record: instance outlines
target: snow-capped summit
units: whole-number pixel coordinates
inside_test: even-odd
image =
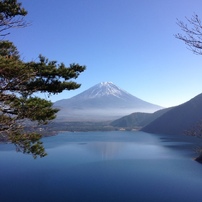
[[[153,112],[162,108],[162,107],[149,103],[138,98],[134,96],[123,90],[111,82],[101,82],[96,85],[73,97],[69,99],[65,99],[55,102],[54,106],[61,109],[59,112],[57,117],[64,121],[68,116],[72,120],[76,119],[73,117],[77,116],[76,120],[82,120],[82,118],[86,120],[96,120],[101,119],[108,120],[112,120],[134,112]]]
[[[89,92],[88,91],[88,96],[89,98],[93,98],[100,97],[108,95],[114,96],[120,98],[124,93],[128,94],[127,92],[121,89],[115,85],[111,82],[102,82],[92,87],[88,90]]]
[[[114,83],[112,82],[101,82],[98,84],[103,85],[109,85]]]

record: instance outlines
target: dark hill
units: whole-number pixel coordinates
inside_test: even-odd
[[[199,94],[199,95],[195,97],[189,101],[181,105],[175,107],[170,110],[149,124],[142,128],[142,132],[143,131],[151,133],[164,134],[172,134],[170,135],[179,134],[183,134],[188,130],[192,129],[198,122],[202,120],[202,94]]]
[[[159,110],[153,113],[146,113],[136,112],[129,115],[123,117],[112,122],[111,123],[110,125],[115,126],[113,127],[128,128],[141,128],[147,125],[171,109],[172,108],[167,108],[165,109]]]

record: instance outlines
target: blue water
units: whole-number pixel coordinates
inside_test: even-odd
[[[44,158],[35,160],[30,156],[15,152],[13,145],[4,144],[0,144],[0,201],[3,202],[64,202],[120,202],[142,202],[146,201],[163,202],[201,202],[202,198],[201,194],[202,190],[202,165],[192,160],[192,151],[186,150],[180,150],[171,148],[157,136],[151,134],[140,132],[114,132],[62,133],[57,136],[45,138],[43,140],[48,156]]]

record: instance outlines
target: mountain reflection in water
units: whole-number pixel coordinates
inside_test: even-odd
[[[121,151],[122,150],[123,150],[126,145],[124,143],[118,142],[119,143],[115,142],[95,142],[92,144],[88,144],[87,149],[101,156],[102,160],[104,160],[116,158],[116,157]]]
[[[11,145],[0,144],[0,160],[1,164],[0,181],[0,194],[2,202],[10,202],[14,201],[27,202],[37,201],[41,202],[52,201],[67,202],[85,202],[92,201],[101,202],[105,201],[116,202],[144,201],[155,202],[159,201],[168,202],[172,201],[195,202],[201,201],[202,173],[202,166],[189,158],[192,151],[184,150],[171,149],[157,136],[141,132],[109,132],[65,133],[56,136],[43,139],[48,156],[44,158],[35,160],[30,156],[17,153],[12,149]],[[177,146],[178,142],[173,144]]]

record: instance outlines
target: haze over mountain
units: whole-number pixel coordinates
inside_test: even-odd
[[[132,95],[118,87],[111,82],[102,82],[71,98],[67,99],[60,100],[54,103],[54,107],[59,108],[60,110],[57,116],[56,121],[101,121],[114,120],[123,116],[130,114],[134,112],[153,112],[163,108],[162,107],[142,100]]]
[[[145,126],[142,130],[143,131],[151,133],[166,134],[174,135],[177,134],[185,134],[186,131],[191,129],[196,126],[196,124],[202,121],[202,94],[199,94],[199,95],[195,97],[189,101],[181,105],[175,107],[170,110],[149,124]]]

